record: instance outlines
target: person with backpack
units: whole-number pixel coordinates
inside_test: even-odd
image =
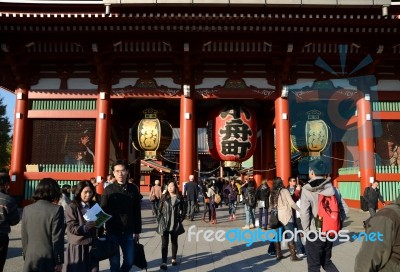
[[[208,187],[207,196],[209,199],[209,207],[211,216],[211,220],[210,223],[213,224],[217,224],[216,215],[216,208],[218,205],[215,200],[215,196],[219,193],[218,188],[214,182]]]
[[[245,183],[241,186],[245,187],[244,196],[245,209],[246,221],[245,226],[241,229],[253,229],[255,226],[255,208],[257,203],[256,199],[256,195],[255,184],[254,180],[250,180],[246,179]]]
[[[381,239],[373,242],[364,240],[356,257],[354,270],[355,272],[374,271],[400,271],[400,194],[395,201],[395,203],[387,205],[368,221],[366,231],[367,235],[380,233],[382,235]]]
[[[344,201],[340,196],[338,192],[332,185],[331,180],[327,175],[328,173],[326,163],[322,160],[319,159],[309,162],[309,182],[303,188],[300,203],[301,208],[300,212],[301,222],[303,228],[305,232],[314,231],[308,234],[309,239],[306,241],[307,263],[309,272],[316,271],[320,271],[321,266],[326,272],[339,271],[331,260],[332,252],[333,242],[325,238],[319,238],[317,231],[325,232],[330,230],[338,231],[342,224],[348,213],[348,209]],[[329,210],[335,212],[327,216]],[[326,210],[322,209],[325,206]]]
[[[259,217],[259,227],[265,229],[263,230],[267,230],[268,220],[269,199],[270,193],[270,189],[268,185],[267,180],[263,180],[261,185],[257,188],[256,195],[257,201],[258,199]],[[262,221],[263,215],[264,213],[265,222],[263,225]]]

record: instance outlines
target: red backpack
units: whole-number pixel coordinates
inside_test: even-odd
[[[317,229],[323,232],[334,231],[338,233],[341,228],[340,217],[340,212],[338,203],[335,195],[329,196],[319,195],[318,200],[318,217],[316,221],[316,225]],[[335,233],[330,233],[329,237],[335,236]]]

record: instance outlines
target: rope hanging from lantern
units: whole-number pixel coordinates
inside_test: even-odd
[[[276,170],[276,167],[272,168],[270,168],[266,170],[254,170],[254,169],[251,171],[256,172],[267,172],[271,171]],[[302,157],[303,156],[299,156],[299,157],[293,160],[291,160],[291,162],[295,162],[301,159]]]
[[[334,157],[323,154],[321,155],[324,157],[331,158],[332,159],[344,161],[351,162],[358,162],[358,160],[348,160]]]
[[[163,155],[159,154],[160,157],[168,162],[176,164],[181,164],[179,162],[173,161],[170,160],[164,157]]]
[[[129,163],[129,165],[135,164],[137,161],[141,160],[140,156],[139,158],[135,159],[134,161]]]
[[[266,170],[256,170],[252,169],[254,170],[250,170],[248,171],[259,172],[267,172],[271,171],[276,170],[276,167],[273,167],[275,168],[271,168]]]
[[[200,174],[210,174],[218,170],[220,170],[221,166],[218,166],[218,167],[210,171],[205,172],[196,170],[193,171]]]

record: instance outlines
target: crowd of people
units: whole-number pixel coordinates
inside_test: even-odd
[[[3,270],[8,248],[8,235],[12,226],[22,222],[21,233],[24,264],[23,271],[99,271],[99,261],[91,254],[94,240],[101,237],[114,241],[120,249],[109,258],[111,272],[128,272],[134,264],[134,249],[142,231],[141,208],[142,196],[137,186],[129,179],[128,166],[125,161],[117,161],[113,167],[113,174],[107,177],[107,184],[102,195],[96,195],[95,186],[104,185],[93,180],[81,181],[73,188],[68,185],[60,187],[54,179],[45,178],[40,181],[32,197],[34,203],[25,207],[21,219],[14,199],[6,194],[11,180],[8,174],[0,173],[0,204],[4,211],[0,218],[0,271]],[[314,231],[304,245],[300,236],[290,238],[287,244],[291,261],[301,261],[303,257],[307,259],[308,271],[320,271],[321,266],[325,271],[339,271],[331,260],[332,254],[333,242],[318,235],[319,227],[321,197],[334,198],[338,205],[339,222],[342,227],[348,212],[348,207],[337,189],[333,186],[325,163],[321,160],[314,160],[309,163],[309,181],[303,181],[291,176],[286,187],[280,177],[273,178],[271,188],[265,180],[258,186],[250,176],[244,176],[243,181],[233,177],[227,180],[211,178],[202,183],[195,181],[194,175],[190,175],[181,192],[176,181],[168,180],[162,185],[157,179],[150,191],[149,199],[152,203],[152,214],[156,217],[157,230],[161,238],[161,270],[167,270],[168,248],[170,242],[172,247],[172,266],[177,265],[178,237],[186,231],[182,222],[186,219],[194,222],[195,213],[199,211],[199,198],[203,198],[204,208],[201,219],[205,223],[207,215],[209,224],[217,224],[216,209],[224,204],[228,206],[228,221],[237,220],[236,213],[239,204],[242,203],[245,214],[244,230],[252,229],[257,227],[262,229],[277,228],[295,233],[295,229]],[[365,191],[364,196],[368,202],[370,217],[364,222],[367,233],[380,231],[392,239],[383,243],[368,243],[364,241],[356,260],[355,271],[397,271],[399,267],[399,236],[400,216],[399,201],[376,213],[378,199],[385,203],[379,189],[379,182],[375,181]],[[97,203],[111,218],[99,227],[94,221],[87,221],[84,216]],[[283,257],[280,240],[269,244],[268,253],[280,261]],[[279,223],[274,228],[269,224],[276,209]],[[258,209],[258,227],[256,221],[256,213]],[[120,250],[123,256],[121,265]],[[65,247],[65,233],[67,243]]]
[[[60,188],[59,184],[53,178],[44,178],[38,184],[32,197],[34,202],[24,208],[21,220],[19,215],[16,202],[13,198],[5,194],[5,189],[0,193],[0,199],[8,210],[0,216],[1,231],[4,227],[4,240],[1,240],[0,251],[1,272],[7,256],[9,226],[22,222],[21,230],[22,250],[24,262],[23,271],[28,272],[64,271],[69,272],[88,271],[92,272],[99,271],[99,261],[92,253],[94,241],[100,237],[114,242],[121,249],[124,263],[120,264],[120,249],[109,258],[110,272],[128,272],[134,264],[134,245],[140,238],[140,234],[142,230],[141,209],[141,203],[142,197],[137,186],[129,181],[128,166],[125,161],[116,161],[113,167],[113,181],[107,184],[102,195],[96,195],[95,186],[102,186],[95,179],[81,181],[73,188],[67,185]],[[99,204],[103,211],[112,217],[104,224],[97,225],[95,221],[86,220],[85,215],[95,204]],[[9,174],[0,173],[0,184],[4,189],[10,184]],[[67,244],[65,248],[65,233]],[[72,192],[73,198],[69,197]]]

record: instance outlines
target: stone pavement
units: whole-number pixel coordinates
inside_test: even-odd
[[[170,265],[171,259],[171,252],[169,248],[168,271],[237,271],[241,270],[250,271],[273,271],[292,272],[307,271],[307,264],[305,259],[298,262],[290,262],[288,249],[283,250],[285,258],[279,262],[267,254],[268,242],[256,242],[247,248],[244,241],[231,242],[227,241],[220,242],[216,240],[207,242],[203,237],[204,232],[199,236],[199,241],[195,243],[195,235],[191,235],[189,242],[188,228],[193,225],[199,230],[227,231],[236,228],[241,229],[244,225],[244,206],[239,203],[237,213],[237,221],[228,221],[228,210],[226,205],[217,209],[217,225],[211,225],[200,220],[201,213],[196,214],[195,221],[184,221],[186,232],[178,238],[178,265],[174,267]],[[140,241],[145,247],[146,256],[148,263],[148,271],[158,271],[161,263],[161,239],[155,231],[156,227],[156,219],[152,216],[150,203],[145,195],[142,204],[143,230]],[[360,242],[351,240],[347,242],[335,242],[332,260],[340,271],[354,271],[354,261],[360,246]],[[22,271],[23,261],[21,254],[21,247],[20,224],[12,228],[8,256],[4,271],[9,272]],[[369,215],[357,209],[350,209],[350,215],[345,223],[345,229],[350,230],[350,236],[363,231],[362,222]],[[109,263],[107,259],[100,263],[100,271],[109,271]],[[130,271],[139,271],[135,266]]]

